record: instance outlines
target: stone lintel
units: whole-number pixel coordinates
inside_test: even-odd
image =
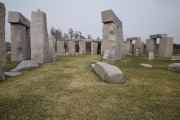
[[[8,18],[8,22],[12,24],[20,24],[29,28],[30,28],[30,21],[19,12],[11,11],[9,11]]]
[[[161,38],[167,37],[167,34],[152,34],[154,35],[150,35],[150,39]]]
[[[135,40],[141,40],[141,38],[139,37],[128,37],[127,40],[132,40],[130,41]]]
[[[117,25],[118,27],[122,29],[122,22],[120,20],[111,9],[110,10],[106,10],[101,12],[102,19],[102,23],[113,23]]]

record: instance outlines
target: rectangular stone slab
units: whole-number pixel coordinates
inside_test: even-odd
[[[0,3],[0,81],[3,80],[5,80],[4,72],[4,68],[6,64],[6,51],[5,36],[5,21],[6,9],[4,4],[2,3]]]
[[[106,10],[101,12],[102,19],[102,23],[113,23],[117,25],[118,27],[122,29],[122,23],[111,9],[110,10]]]
[[[167,34],[153,34],[155,35],[150,35],[150,39],[159,38],[167,37]]]
[[[95,68],[94,69],[97,74],[103,79],[101,80],[105,80],[106,82],[118,84],[116,83],[122,83],[123,81],[123,76],[122,72],[118,67],[105,63],[101,62],[98,62],[95,64]]]
[[[8,21],[9,23],[13,23],[18,24],[16,23],[23,25],[27,27],[30,27],[30,21],[20,13],[19,12],[9,11],[8,17]]]
[[[127,40],[141,40],[141,38],[139,37],[128,37]]]
[[[172,57],[173,47],[173,37],[165,37],[160,39],[159,48],[159,57],[169,58]]]

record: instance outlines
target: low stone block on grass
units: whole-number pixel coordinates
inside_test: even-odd
[[[115,84],[122,83],[123,81],[123,74],[121,70],[117,67],[106,63],[101,62],[97,62],[95,65],[94,71],[95,69],[95,71],[102,79],[103,80],[109,83],[113,83]]]
[[[28,60],[26,61],[22,61],[17,67],[10,71],[13,72],[17,72],[29,69],[34,68],[39,66],[37,62],[36,61]]]
[[[148,64],[141,63],[140,66],[143,67],[152,68],[152,65]]]
[[[5,72],[5,76],[10,77],[14,77],[22,74],[23,73],[17,72]]]
[[[173,63],[169,65],[168,66],[168,70],[178,72],[180,72],[180,63]]]

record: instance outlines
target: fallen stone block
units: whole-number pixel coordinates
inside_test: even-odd
[[[17,72],[5,72],[5,76],[10,77],[14,77],[22,74],[23,73]]]
[[[172,58],[171,61],[180,61],[180,58]]]
[[[110,83],[116,83],[114,84],[121,83],[123,82],[123,74],[121,70],[117,67],[106,63],[101,62],[97,62],[95,65],[94,71],[95,69],[95,71],[102,79],[103,80]]]
[[[17,67],[10,71],[13,72],[17,72],[29,69],[34,68],[39,66],[37,62],[36,61],[28,60],[26,61],[22,61]]]
[[[141,63],[140,66],[143,67],[152,68],[152,65],[148,64]]]
[[[173,63],[169,65],[168,66],[168,70],[173,71],[180,72],[180,63]]]

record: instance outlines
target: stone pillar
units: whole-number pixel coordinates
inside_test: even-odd
[[[75,42],[69,41],[68,42],[68,50],[70,54],[75,54]]]
[[[22,61],[27,59],[26,48],[26,28],[24,26],[17,24],[11,24],[11,61]]]
[[[65,53],[64,42],[62,41],[57,41],[57,55],[64,55]]]
[[[102,40],[101,45],[101,54],[104,54],[104,42]]]
[[[84,42],[79,42],[79,53],[82,54],[86,53],[86,43]]]
[[[98,43],[92,42],[91,43],[91,54],[93,55],[97,54],[98,47]]]
[[[54,36],[50,34],[48,35],[49,47],[49,53],[50,51],[49,56],[51,58],[48,58],[52,60],[50,61],[55,61],[56,59],[55,47]]]
[[[2,3],[0,3],[0,81],[3,80],[5,80],[4,69],[4,68],[6,64],[6,50],[5,35],[5,21],[6,9],[4,4]]]
[[[8,22],[11,23],[11,61],[21,61],[31,59],[30,40],[30,33],[29,28],[30,30],[30,21],[21,14],[22,13],[10,11],[8,17]]]
[[[173,37],[165,37],[160,39],[159,48],[159,57],[169,58],[172,57],[173,47]]]
[[[137,48],[138,50],[138,56],[141,55],[143,55],[144,47],[144,43],[140,40],[136,40],[134,46],[134,53],[135,55]]]
[[[102,12],[101,11],[103,25],[103,35],[102,33],[103,37],[102,36],[103,40],[103,49],[104,47],[103,51],[107,50],[110,51],[110,55],[109,59],[111,59],[108,61],[116,61],[123,58],[124,51],[123,42],[123,38],[122,23],[117,17],[112,10],[107,10]]]
[[[44,63],[52,61],[49,58],[49,49],[48,34],[47,29],[46,14],[43,12],[39,10],[37,11],[33,11],[31,17],[31,59],[39,63]]]
[[[128,55],[132,55],[132,42],[129,40],[128,40],[124,42],[125,48],[125,54]]]
[[[149,52],[148,56],[148,60],[153,60],[154,58],[154,53],[153,52]]]
[[[146,53],[148,56],[149,51],[150,52],[156,53],[156,39],[147,39],[146,42]]]
[[[110,61],[117,61],[119,58],[119,48],[118,44],[119,46],[118,33],[117,26],[113,23],[107,23],[103,25],[103,38],[104,46],[104,50],[109,50],[110,52]]]

